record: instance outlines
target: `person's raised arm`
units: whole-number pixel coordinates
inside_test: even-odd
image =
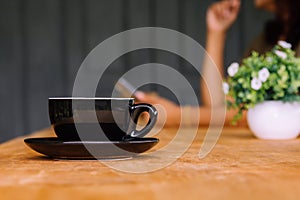
[[[216,78],[220,74],[215,74],[214,70],[211,70],[212,64],[209,60],[211,60],[217,65],[219,73],[223,76],[223,55],[226,33],[227,30],[235,20],[238,14],[240,4],[240,0],[226,0],[219,2],[212,5],[207,12],[207,36],[206,49],[211,59],[205,59],[204,64],[204,69],[202,75],[205,76],[206,84],[211,88],[220,88],[215,90],[213,89],[209,92],[216,92],[212,95],[213,97],[220,96],[216,98],[211,103],[208,88],[202,86],[202,95],[204,102],[204,106],[198,107],[194,107],[191,109],[199,109],[201,117],[199,123],[192,125],[207,125],[211,123],[211,116],[212,114],[210,105],[217,104],[224,105],[224,97],[220,87],[222,83],[216,83]],[[179,106],[168,100],[158,96],[152,96],[142,92],[136,93],[137,99],[141,102],[146,102],[154,105],[157,104],[163,106],[159,108],[158,122],[162,121],[167,126],[178,126],[181,122],[181,116],[187,107],[180,108]],[[228,122],[232,113],[227,113],[225,122]],[[225,111],[221,108],[217,108],[216,113]],[[193,111],[190,111],[189,115],[193,115]],[[220,115],[220,120],[222,120],[222,115]]]
[[[204,61],[202,74],[203,76],[201,83],[201,88],[203,104],[205,106],[210,106],[212,105],[217,106],[223,104],[224,97],[221,88],[222,83],[218,79],[219,76],[224,77],[224,65],[223,61],[224,57],[224,49],[227,31],[236,19],[239,11],[240,5],[240,0],[224,0],[213,4],[208,8],[206,18],[207,27],[206,50],[209,58],[206,57]],[[218,70],[211,69],[216,66]],[[214,97],[212,100],[210,96]],[[206,82],[203,81],[206,80]]]

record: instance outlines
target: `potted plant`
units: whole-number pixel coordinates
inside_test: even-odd
[[[295,57],[295,53],[291,48],[291,44],[280,40],[277,45],[270,51],[262,55],[254,51],[250,56],[244,59],[241,64],[235,63],[231,64],[228,68],[228,77],[223,84],[223,88],[228,97],[227,108],[236,109],[237,113],[233,119],[234,124],[241,118],[243,111],[247,111],[247,119],[249,127],[258,138],[265,139],[287,139],[296,138],[300,131],[300,59]]]

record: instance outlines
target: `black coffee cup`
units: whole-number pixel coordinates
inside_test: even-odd
[[[49,106],[49,114],[51,123],[58,138],[64,141],[122,141],[134,137],[144,137],[153,127],[157,119],[157,111],[151,104],[134,104],[134,98],[89,98],[71,97],[63,98],[59,98],[49,98],[48,102]],[[149,113],[149,119],[147,125],[140,130],[136,130],[136,126],[139,116],[144,112]]]

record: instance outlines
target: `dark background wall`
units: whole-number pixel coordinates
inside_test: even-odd
[[[190,36],[204,46],[205,42],[205,11],[214,0],[0,0],[0,131],[0,142],[21,135],[49,126],[47,103],[47,98],[53,96],[71,96],[73,83],[77,71],[81,63],[90,50],[102,41],[111,36],[125,30],[138,27],[153,26],[163,27],[177,30]],[[235,60],[239,60],[246,47],[250,42],[261,30],[264,22],[270,15],[255,9],[251,0],[242,1],[241,12],[237,21],[228,34],[225,59],[226,65]],[[189,77],[190,81],[194,84],[195,90],[199,92],[199,76],[185,71],[184,63],[179,62],[177,58],[164,52],[160,53],[145,50],[116,61],[110,73],[112,77],[124,72],[129,66],[139,63],[146,63],[154,60],[168,64],[178,68]],[[152,90],[160,90],[153,86]],[[106,95],[105,91],[98,95]]]

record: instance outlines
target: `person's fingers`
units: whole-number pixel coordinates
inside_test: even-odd
[[[221,20],[223,17],[223,13],[222,15],[223,9],[223,8],[222,4],[218,4],[216,7],[216,15],[219,20]]]
[[[229,0],[231,1],[231,5],[235,7],[240,6],[241,2],[240,0]]]
[[[231,12],[229,8],[228,10],[228,6],[227,8],[223,10],[222,15],[223,13],[223,18],[229,18],[232,13]]]
[[[231,15],[230,8],[230,2],[229,0],[225,0],[214,4],[213,10],[215,15],[218,20],[226,20],[226,18],[227,18]]]
[[[239,11],[241,3],[239,2],[241,1],[236,0],[232,0],[230,7],[230,8],[233,13],[237,13]]]
[[[135,96],[139,103],[140,102],[146,102],[152,104],[158,103],[160,100],[161,99],[157,96],[150,95],[140,91],[139,91],[135,93]]]
[[[147,97],[145,93],[140,91],[138,91],[134,93],[135,98],[139,101],[145,101]]]
[[[222,19],[226,21],[231,21],[235,20],[235,19],[238,14],[240,6],[240,1],[236,0],[226,0],[222,2]]]
[[[215,5],[214,12],[215,15],[218,20],[223,20],[224,18],[223,10],[224,12],[224,6],[222,2],[221,2],[219,3],[218,3]]]

